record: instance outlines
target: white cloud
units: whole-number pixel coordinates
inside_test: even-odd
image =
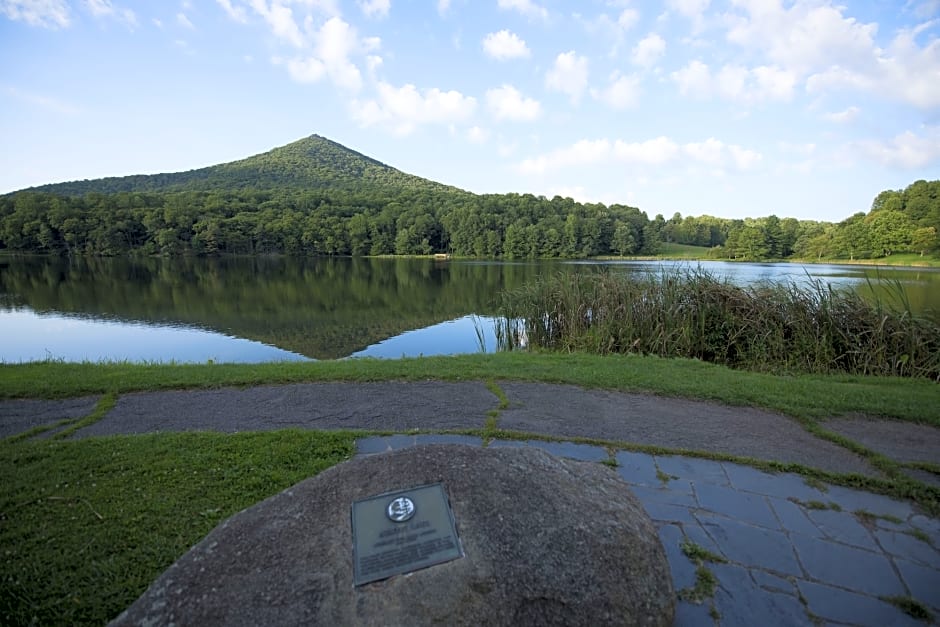
[[[855,106],[851,106],[846,109],[841,111],[824,114],[824,119],[835,123],[844,124],[849,123],[855,120],[860,112],[859,108]]]
[[[698,60],[694,60],[684,67],[670,75],[682,95],[705,99],[715,96],[731,101],[744,104],[751,104],[764,101],[785,101],[792,98],[797,79],[792,73],[777,67],[763,66],[749,69],[743,66],[726,64],[714,76],[707,65]]]
[[[846,7],[832,4],[829,0],[815,2],[797,1],[784,8],[778,0],[735,0],[735,4],[742,12],[729,14],[726,19],[728,40],[752,52],[763,54],[776,66],[805,81],[809,92],[823,92],[848,89],[872,92],[880,98],[901,101],[922,109],[929,109],[940,106],[940,39],[933,35],[922,45],[916,40],[920,34],[936,25],[933,21],[897,31],[887,46],[880,46],[876,41],[878,23],[863,23],[845,14]]]
[[[623,10],[613,19],[604,12],[593,18],[589,19],[577,13],[573,14],[573,18],[582,24],[592,40],[608,40],[611,44],[608,56],[615,58],[619,56],[619,52],[622,47],[628,31],[633,28],[639,19],[639,12],[629,8]]]
[[[625,142],[621,140],[617,140],[614,145],[614,153],[618,159],[630,163],[648,165],[662,165],[675,159],[680,154],[680,145],[663,135],[653,139],[642,142]]]
[[[707,65],[698,60],[693,60],[684,67],[670,74],[673,81],[677,83],[680,92],[683,96],[706,97],[710,94],[712,87],[712,79],[710,71]]]
[[[525,42],[515,34],[505,29],[493,33],[489,33],[483,40],[483,48],[485,53],[492,58],[499,60],[504,60],[516,58],[524,58],[529,57],[531,53]]]
[[[850,17],[842,17],[843,7],[833,6],[827,2],[795,2],[788,8],[784,8],[779,0],[735,0],[734,4],[744,10],[744,14],[729,16],[728,40],[744,47],[765,52],[773,62],[803,75],[819,67],[839,66],[849,68],[858,67],[873,50],[877,23],[863,24]]]
[[[64,0],[0,0],[0,11],[9,19],[16,21],[23,21],[30,25],[52,29],[64,28],[70,26],[70,12],[68,3]]]
[[[367,18],[383,18],[387,16],[391,7],[391,0],[360,0],[358,3],[361,10]]]
[[[218,4],[222,7],[228,16],[233,20],[240,23],[247,23],[247,15],[243,6],[233,6],[232,1],[230,0],[216,0]]]
[[[292,59],[287,62],[287,66],[289,74],[295,81],[303,83],[313,83],[317,82],[326,76],[326,68],[323,62],[313,56],[308,58],[298,58]]]
[[[667,0],[667,6],[686,17],[691,18],[700,17],[709,6],[711,0]]]
[[[124,22],[130,27],[136,27],[138,23],[137,16],[132,10],[125,8],[115,7],[110,0],[85,0],[85,3],[92,15],[98,18],[105,17],[114,18]]]
[[[183,27],[191,30],[196,29],[194,25],[188,18],[184,13],[181,12],[176,14],[176,20],[179,25]]]
[[[702,30],[704,22],[704,14],[710,3],[710,0],[667,0],[667,6],[692,21],[692,29],[695,34]]]
[[[266,21],[276,37],[298,48],[304,47],[304,38],[293,16],[292,10],[288,7],[275,0],[269,5],[267,0],[250,0],[251,7]]]
[[[357,66],[349,58],[355,52],[372,50],[379,47],[381,41],[376,38],[368,38],[360,40],[354,28],[338,17],[332,17],[313,33],[313,54],[303,57],[294,58],[287,63],[288,70],[292,78],[299,82],[316,82],[327,76],[336,86],[353,91],[358,91],[362,86],[362,76]],[[367,58],[367,65],[373,70],[381,63],[381,58],[370,54]]]
[[[626,8],[619,14],[617,22],[618,26],[624,31],[629,30],[639,21],[639,12],[631,8]]]
[[[466,130],[466,137],[469,142],[475,144],[483,144],[487,142],[490,135],[489,131],[478,126],[474,126]]]
[[[728,148],[730,152],[731,158],[735,166],[740,170],[748,170],[756,166],[762,159],[762,155],[758,152],[741,147],[737,145],[730,145]]]
[[[368,55],[366,58],[367,67],[370,73],[374,73],[384,62],[381,56],[375,55]]]
[[[495,119],[530,122],[538,119],[541,114],[541,105],[537,100],[526,97],[513,86],[505,84],[498,88],[487,90],[486,97],[487,107]]]
[[[514,10],[530,18],[539,18],[544,20],[548,18],[548,10],[531,0],[498,0],[498,7],[503,10]]]
[[[708,165],[718,167],[723,163],[724,157],[723,153],[724,149],[724,144],[720,141],[714,138],[710,138],[705,141],[700,143],[688,143],[683,146],[683,152],[695,161]]]
[[[588,59],[584,56],[578,56],[574,51],[558,54],[552,69],[546,75],[546,86],[550,89],[568,94],[574,103],[578,102],[588,83]]]
[[[451,0],[437,0],[437,9],[439,14],[444,15],[449,9],[451,4]]]
[[[85,0],[85,3],[92,15],[98,17],[112,14],[114,10],[109,0]]]
[[[869,158],[889,167],[896,167],[906,169],[913,169],[931,166],[940,161],[940,127],[928,127],[924,136],[908,131],[897,136],[890,141],[870,140],[856,142],[850,146],[850,150],[857,150]]]
[[[585,139],[577,142],[566,148],[555,150],[535,158],[525,159],[518,166],[518,170],[525,174],[541,174],[548,171],[561,169],[573,166],[589,165],[609,160],[611,155],[611,144],[608,139],[590,140]]]
[[[632,51],[631,59],[634,64],[645,67],[649,67],[655,64],[664,53],[666,48],[666,41],[656,33],[651,33],[639,41]]]
[[[728,145],[714,138],[699,142],[680,144],[664,135],[641,142],[627,142],[619,139],[612,141],[607,139],[581,140],[567,147],[551,151],[539,156],[523,160],[517,165],[517,169],[523,174],[544,174],[551,171],[585,165],[624,163],[637,166],[659,167],[672,163],[689,166],[704,165],[717,169],[730,166],[740,170],[748,170],[757,165],[763,158],[758,152],[736,145]]]
[[[634,75],[626,76],[616,71],[610,75],[609,84],[604,90],[592,90],[592,96],[614,109],[620,110],[632,107],[638,103],[640,92],[640,78]]]
[[[470,118],[476,109],[476,100],[457,91],[444,91],[434,88],[419,91],[414,85],[408,84],[398,88],[384,82],[379,82],[377,86],[378,100],[361,101],[352,101],[351,110],[354,119],[363,127],[378,125],[390,127],[395,134],[404,135],[410,134],[421,124],[448,124],[462,122]]]

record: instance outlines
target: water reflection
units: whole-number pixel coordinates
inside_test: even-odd
[[[54,315],[40,315],[30,309],[24,308],[0,313],[0,340],[3,363],[15,363],[52,359],[74,362],[91,361],[177,362],[188,363],[250,363],[307,360],[304,356],[257,342],[225,335],[202,329],[94,319],[76,316]]]
[[[392,357],[477,352],[481,349],[478,330],[488,351],[496,345],[491,316],[495,315],[498,295],[548,272],[660,272],[699,267],[686,262],[532,262],[452,261],[444,263],[409,259],[300,259],[277,257],[198,259],[80,259],[0,257],[0,360],[7,362],[37,359],[205,362],[209,361],[256,362],[311,358],[326,359],[359,356]],[[763,280],[808,283],[817,279],[834,287],[848,287],[889,300],[898,297],[897,284],[915,312],[940,311],[940,271],[929,269],[893,269],[841,266],[704,262],[700,268],[741,285]]]

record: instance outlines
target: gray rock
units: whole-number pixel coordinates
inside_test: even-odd
[[[664,551],[654,526],[625,483],[605,465],[558,459],[534,447],[489,449],[456,445],[432,445],[354,459],[332,468],[229,518],[161,575],[140,598],[111,624],[244,625],[337,624],[347,625],[460,624],[671,625],[675,608],[675,596]],[[442,481],[452,507],[465,557],[362,586],[354,587],[350,505],[357,499]]]

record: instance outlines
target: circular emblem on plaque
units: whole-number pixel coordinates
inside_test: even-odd
[[[415,506],[412,500],[407,497],[402,496],[394,499],[388,504],[386,512],[389,519],[395,522],[404,522],[412,518],[415,512]]]

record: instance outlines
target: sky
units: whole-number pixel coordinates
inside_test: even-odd
[[[710,215],[731,218],[767,216],[834,221],[868,210],[876,193],[940,177],[940,0],[829,1],[825,0],[580,0],[0,0],[0,194],[49,182],[194,169],[247,157],[316,133],[409,173],[479,193],[517,192],[637,206],[649,215]]]

